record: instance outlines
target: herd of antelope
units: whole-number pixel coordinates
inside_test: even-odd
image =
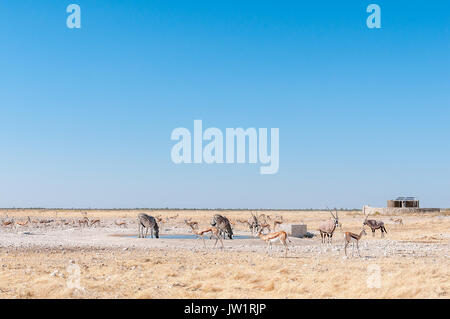
[[[287,256],[288,248],[287,242],[290,242],[287,234],[284,230],[276,231],[277,226],[283,224],[284,220],[282,215],[271,216],[264,214],[252,213],[248,220],[236,219],[235,222],[243,225],[251,231],[252,236],[258,237],[262,240],[267,243],[267,250],[272,251],[272,243],[279,242],[285,247],[285,256]],[[234,223],[224,216],[219,214],[215,214],[212,219],[209,226],[201,229],[198,222],[190,219],[185,219],[184,222],[190,229],[192,233],[202,240],[206,248],[204,237],[208,235],[210,239],[214,237],[216,240],[214,246],[215,248],[219,241],[222,249],[224,247],[222,239],[233,239],[233,227]],[[86,227],[100,226],[100,219],[89,219],[84,212],[83,218],[76,220],[32,219],[29,217],[25,220],[17,220],[6,218],[0,222],[0,226],[9,227],[13,228],[17,226],[26,227],[33,225],[49,225],[53,224]],[[384,223],[380,220],[369,219],[364,206],[363,213],[365,218],[360,233],[344,232],[344,249],[346,257],[348,244],[352,244],[354,254],[355,243],[360,256],[359,243],[363,235],[367,234],[364,228],[366,226],[370,228],[374,237],[375,231],[380,229],[382,239],[387,232]],[[137,222],[138,224],[138,238],[146,238],[149,230],[151,237],[159,238],[159,233],[160,225],[177,219],[178,215],[168,217],[164,218],[159,215],[154,217],[143,213],[139,213]],[[333,234],[337,228],[342,228],[342,224],[340,223],[337,209],[333,212],[328,209],[331,215],[331,218],[320,223],[318,228],[321,238],[321,243],[332,245]],[[127,222],[115,219],[114,224],[120,227],[127,227]],[[403,220],[400,218],[395,219],[391,218],[393,222],[403,225]]]
[[[63,219],[59,220],[53,219],[36,219],[32,220],[29,216],[24,220],[16,220],[12,217],[11,219],[7,217],[0,222],[0,226],[15,228],[17,226],[24,227],[28,227],[33,225],[37,227],[38,225],[45,226],[76,226],[85,227],[100,226],[100,219],[90,219],[86,216],[81,219],[75,220],[71,220]]]
[[[283,223],[283,217],[279,215],[274,217],[268,215],[251,213],[251,217],[248,220],[236,219],[236,222],[242,224],[247,227],[253,235],[259,238],[267,243],[267,248],[270,252],[272,248],[272,243],[279,242],[284,246],[286,258],[288,250],[287,242],[291,242],[286,232],[282,230],[280,231],[275,231],[277,226]],[[211,226],[200,229],[198,222],[191,219],[185,219],[184,223],[191,229],[192,233],[202,239],[204,246],[206,247],[204,236],[208,234],[216,239],[214,248],[219,240],[223,249],[223,240],[227,235],[229,239],[233,238],[232,223],[229,219],[221,215],[217,214],[212,217]],[[380,229],[382,239],[387,232],[384,224],[381,220],[368,219],[369,216],[365,214],[365,207],[363,213],[365,218],[362,224],[363,228],[359,234],[351,232],[344,232],[344,252],[347,257],[347,246],[352,243],[352,257],[354,254],[355,243],[359,257],[360,256],[359,243],[363,235],[367,234],[364,228],[367,225],[372,231],[373,236],[375,236],[375,231]],[[329,209],[332,218],[320,223],[318,228],[321,238],[321,244],[331,244],[334,232],[338,227],[342,228],[342,224],[340,223],[337,208],[334,213]],[[142,229],[147,227],[158,233],[158,224],[154,218],[145,214],[140,214],[138,218],[139,230],[139,237],[146,237],[141,235]],[[397,223],[403,225],[402,218],[398,219],[390,219]],[[262,232],[267,231],[267,233]]]

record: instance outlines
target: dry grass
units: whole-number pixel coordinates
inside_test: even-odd
[[[166,251],[115,251],[89,250],[77,251],[47,250],[39,252],[31,250],[16,250],[7,252],[3,248],[0,253],[2,264],[0,275],[0,298],[7,298],[268,298],[449,298],[450,288],[449,275],[450,263],[448,259],[380,258],[376,260],[352,259],[338,259],[330,257],[312,258],[271,258],[255,253],[218,252]],[[67,281],[70,275],[67,269],[72,259],[81,268],[81,290],[67,288]],[[370,265],[380,266],[381,288],[368,288],[367,281],[370,275]]]

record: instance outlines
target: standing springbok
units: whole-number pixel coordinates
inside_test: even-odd
[[[266,235],[262,234],[262,229],[260,229],[257,235],[260,239],[264,240],[267,244],[267,249],[271,251],[272,249],[272,243],[275,242],[280,241],[285,248],[285,258],[287,257],[288,247],[286,241],[287,239],[290,243],[291,242],[288,237],[286,232],[284,231],[280,231],[267,234]]]
[[[218,241],[220,241],[222,248],[224,248],[223,242],[219,232],[218,228],[214,227],[210,227],[202,230],[198,229],[198,223],[196,228],[194,225],[190,224],[187,225],[190,226],[193,233],[201,238],[204,244],[205,249],[206,248],[206,244],[204,239],[204,235],[208,233],[211,233],[211,237],[213,237],[213,235],[216,239],[214,246],[215,247],[216,246]]]
[[[321,222],[319,225],[319,230],[321,237],[322,244],[326,243],[325,242],[325,238],[329,239],[327,240],[330,245],[332,244],[332,237],[335,230],[339,225],[337,208],[336,210],[335,208],[336,216],[329,210],[333,218],[326,221]]]
[[[150,227],[151,233],[151,238],[153,238],[154,233],[156,238],[159,238],[159,227],[157,223],[155,218],[144,213],[140,213],[138,216],[138,238],[146,238],[147,236],[148,230]],[[144,233],[144,227],[145,229],[145,236]]]
[[[359,244],[358,244],[363,235],[367,235],[367,234],[364,229],[362,229],[359,235],[351,232],[345,232],[344,237],[345,244],[344,249],[346,257],[347,255],[346,249],[349,244],[352,243],[352,249],[353,247],[352,254],[352,258],[354,254],[354,246],[356,242],[356,244],[359,257],[361,257],[359,249]]]
[[[380,220],[381,221],[375,220],[368,220],[369,214],[366,215],[365,212],[365,205],[363,208],[363,212],[365,216],[365,219],[363,223],[363,226],[367,226],[366,225],[370,227],[372,231],[373,237],[375,236],[375,230],[380,229],[381,233],[381,238],[385,237],[384,236],[384,233],[387,233],[386,229],[384,225],[384,222]]]

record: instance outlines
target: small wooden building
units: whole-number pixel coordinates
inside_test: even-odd
[[[387,207],[398,208],[419,208],[419,200],[418,200],[414,197],[399,197],[394,200],[388,200],[387,203]]]

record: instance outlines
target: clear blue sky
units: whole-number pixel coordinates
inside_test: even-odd
[[[138,207],[259,208],[360,207],[364,204],[385,206],[385,200],[398,196],[418,196],[424,206],[450,207],[450,1],[197,1],[8,1],[0,1],[0,207]],[[259,175],[259,165],[175,165],[170,158],[172,129],[179,127],[192,128],[194,119],[202,119],[204,127],[278,127],[280,131],[280,169],[277,175]],[[82,11],[82,28],[78,30],[66,28],[66,6],[71,3],[79,4]],[[366,8],[372,2],[381,6],[382,29],[368,29]]]

